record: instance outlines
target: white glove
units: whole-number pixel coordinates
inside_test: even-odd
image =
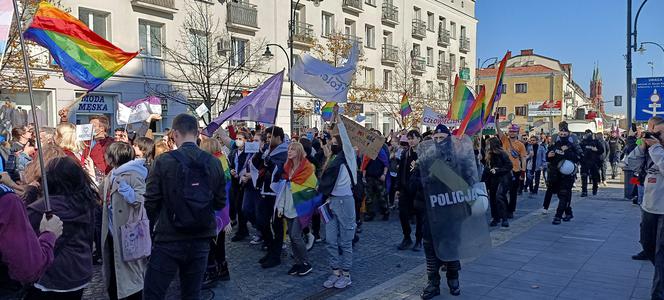
[[[44,214],[40,223],[40,232],[51,232],[55,234],[56,235],[56,239],[60,237],[62,235],[63,231],[63,223],[59,217],[55,215],[54,215],[49,219],[47,219],[45,214]]]

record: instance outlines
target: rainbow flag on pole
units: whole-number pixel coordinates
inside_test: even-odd
[[[482,130],[484,124],[482,119],[483,107],[485,94],[485,90],[486,89],[482,88],[470,107],[470,111],[464,116],[462,120],[458,131],[457,132],[457,136],[463,135],[464,133],[470,136],[474,135]]]
[[[405,117],[412,113],[412,109],[409,103],[408,99],[408,95],[405,91],[400,102],[400,113],[402,117]]]
[[[448,113],[448,117],[452,120],[462,120],[471,111],[473,103],[475,102],[475,98],[470,89],[466,85],[465,81],[459,78],[458,74],[455,79],[454,90],[453,96]]]
[[[98,35],[90,29],[81,21],[46,2],[41,2],[31,24],[24,33],[24,37],[48,49],[50,53],[63,71],[65,80],[70,83],[84,88],[92,91],[119,70],[128,62],[136,56],[139,52],[125,52]]]
[[[336,102],[328,102],[322,107],[321,111],[322,117],[324,121],[331,121],[334,111],[334,107],[336,104]]]
[[[505,55],[501,62],[497,73],[495,86],[493,91],[490,97],[485,97],[483,111],[482,121],[485,125],[489,120],[489,119],[493,114],[493,110],[496,103],[500,101],[503,91],[503,79],[505,71],[505,67],[507,60],[511,57],[511,53],[509,50]]]

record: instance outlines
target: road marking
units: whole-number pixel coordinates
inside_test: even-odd
[[[583,237],[567,236],[562,236],[562,238],[571,239],[582,240],[587,241],[604,242],[606,241],[602,239],[585,238]]]

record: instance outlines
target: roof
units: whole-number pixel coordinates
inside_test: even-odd
[[[544,73],[549,74],[553,72],[560,72],[545,66],[539,65],[531,65],[533,66],[511,67],[505,67],[505,73],[507,76],[514,75],[541,74]],[[479,70],[478,75],[480,77],[487,77],[496,76],[499,68],[485,68]]]

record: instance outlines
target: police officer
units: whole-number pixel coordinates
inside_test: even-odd
[[[553,222],[554,226],[561,223],[561,219],[565,221],[570,221],[573,217],[571,206],[572,189],[575,179],[575,164],[579,162],[580,154],[579,149],[575,146],[573,141],[570,137],[570,133],[567,123],[563,121],[559,125],[559,133],[553,142],[555,143],[550,146],[547,155],[548,167],[548,187],[553,193],[557,193],[559,200],[558,207]],[[565,216],[563,219],[563,212]]]
[[[589,178],[592,182],[592,194],[596,196],[600,180],[600,171],[603,163],[604,145],[600,141],[595,138],[590,130],[586,130],[582,141],[581,142],[581,146],[583,153],[583,158],[581,162],[582,192],[581,197],[587,197],[588,193],[587,188]]]

